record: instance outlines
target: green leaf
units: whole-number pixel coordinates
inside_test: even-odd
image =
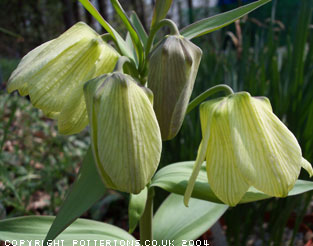
[[[157,0],[155,4],[152,20],[151,24],[151,28],[156,25],[159,21],[165,18],[172,4],[172,1],[174,0]]]
[[[85,157],[83,161],[81,169],[79,174],[69,192],[52,225],[46,238],[46,240],[52,240],[57,237],[60,233],[87,210],[97,201],[103,197],[106,191],[106,189],[98,173],[97,169],[95,165],[91,148],[89,148]]]
[[[129,32],[133,42],[136,49],[139,60],[139,65],[142,64],[144,56],[143,49],[143,45],[140,40],[138,35],[132,23],[129,19],[127,15],[124,10],[120,4],[117,0],[111,0],[111,3],[117,13],[125,25],[128,31]]]
[[[223,204],[219,204],[192,198],[190,201],[188,208],[183,205],[183,196],[172,194],[162,203],[154,217],[153,226],[153,231],[154,237],[159,243],[163,240],[174,240],[174,245],[182,245],[182,240],[194,240],[196,239],[210,228],[224,213],[227,210],[228,206]]]
[[[148,36],[139,18],[135,12],[133,11],[131,14],[130,18],[133,25],[137,31],[137,33],[139,36],[139,37],[144,45],[145,47],[148,39]]]
[[[107,32],[111,35],[113,39],[116,43],[122,54],[123,55],[128,57],[133,60],[134,63],[136,60],[132,52],[128,47],[125,41],[124,40],[114,28],[107,22],[106,22],[97,10],[89,1],[90,0],[79,0],[81,3],[90,14],[100,23]]]
[[[138,194],[130,194],[129,209],[128,208],[129,220],[129,232],[132,233],[136,228],[140,219],[142,216],[144,212],[147,199],[148,191],[147,187]]]
[[[93,242],[93,240],[109,240],[113,243],[115,239],[117,242],[126,241],[133,241],[136,239],[125,231],[115,226],[108,224],[85,219],[78,219],[61,234],[56,240],[64,240],[63,246],[74,246],[74,240],[77,240],[79,246],[79,241],[82,240]],[[0,240],[6,240],[10,241],[15,240],[43,240],[54,218],[53,216],[26,216],[24,217],[20,217],[2,220],[0,222]],[[59,241],[61,246],[61,241]]]
[[[189,179],[193,169],[194,161],[184,162],[176,163],[169,165],[159,170],[153,178],[151,183],[151,187],[158,187],[170,192],[182,195],[184,195]],[[211,189],[208,183],[207,175],[205,167],[205,161],[202,166],[193,190],[192,197],[200,199],[218,203],[222,203],[215,195]],[[271,196],[267,195],[251,186],[248,191],[244,196],[240,202],[241,203],[246,203],[271,198]],[[297,180],[295,185],[288,195],[289,196],[297,195],[308,191],[313,190],[313,182],[301,180]]]
[[[271,1],[272,0],[260,0],[255,2],[254,2],[227,12],[210,17],[196,22],[185,27],[181,30],[181,35],[182,35],[188,39],[190,39],[201,36],[219,29],[234,22],[238,19],[251,12],[261,6]]]

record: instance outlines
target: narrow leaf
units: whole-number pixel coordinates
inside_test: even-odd
[[[115,226],[108,224],[85,219],[78,219],[57,238],[62,246],[71,246],[75,245],[74,242],[78,245],[80,240],[90,240],[90,242],[95,242],[92,240],[108,240],[113,243],[114,241],[119,242],[127,241],[134,242],[135,238],[125,231]],[[0,222],[0,240],[7,240],[12,242],[14,240],[39,240],[43,240],[48,230],[54,219],[54,216],[26,216],[24,217],[20,217],[2,220]],[[61,240],[65,241],[61,244]]]
[[[156,174],[152,180],[151,186],[158,187],[170,192],[178,194],[183,195],[185,191],[194,165],[194,161],[184,162],[176,163],[169,165],[159,170]],[[215,195],[211,189],[208,183],[207,175],[205,167],[205,163],[203,163],[195,184],[192,195],[192,197],[200,199],[218,203],[222,203]],[[258,190],[251,186],[247,192],[239,203],[246,203],[270,198],[272,197]],[[297,195],[308,191],[313,190],[313,182],[301,180],[297,180],[295,185],[288,195],[289,196]]]
[[[135,12],[133,11],[131,14],[130,18],[133,25],[137,31],[137,33],[139,36],[139,37],[144,45],[145,47],[148,39],[148,36],[139,18]]]
[[[117,13],[125,25],[128,31],[129,32],[135,47],[139,58],[139,63],[140,65],[143,60],[143,46],[136,31],[124,10],[120,4],[117,0],[111,0],[111,3]]]
[[[181,35],[189,39],[195,38],[222,28],[225,26],[230,24],[234,22],[240,18],[256,9],[261,6],[271,1],[272,0],[260,0],[255,2],[254,2],[227,12],[210,17],[191,24],[185,27],[181,30]]]
[[[132,233],[136,228],[140,219],[143,214],[145,209],[145,205],[147,200],[148,189],[146,188],[143,190],[138,194],[130,194],[129,209],[128,208],[129,220],[129,232]]]
[[[79,174],[76,180],[68,194],[52,225],[46,238],[46,240],[52,240],[57,237],[60,233],[87,210],[96,202],[104,196],[106,189],[99,175],[95,165],[91,149],[90,147],[85,157]]]
[[[190,201],[188,208],[183,205],[183,196],[171,194],[161,205],[155,215],[153,223],[153,228],[154,238],[160,243],[164,240],[174,240],[174,245],[182,245],[184,240],[194,240],[196,239],[210,228],[224,213],[227,210],[228,206],[223,204],[218,204],[193,198]]]
[[[151,26],[152,27],[156,24],[161,20],[165,18],[172,4],[172,1],[174,0],[156,0],[156,1],[155,5],[152,19]]]

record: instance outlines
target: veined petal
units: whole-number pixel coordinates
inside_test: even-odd
[[[58,131],[62,134],[73,134],[78,133],[84,129],[88,124],[88,119],[86,107],[85,100],[83,92],[83,86],[79,86],[73,90],[61,111],[58,118]]]
[[[43,111],[43,114],[47,117],[51,119],[53,119],[57,120],[60,114],[60,112],[47,112]]]
[[[96,143],[98,142],[98,125],[97,118],[99,111],[99,104],[100,103],[95,100],[94,101],[94,96],[102,84],[101,81],[105,81],[108,76],[109,75],[105,74],[103,75],[91,80],[84,84],[84,93],[86,105],[90,126],[91,142],[96,144],[93,144],[92,145],[92,149],[93,153],[97,166],[100,171],[102,180],[106,186],[114,189],[118,188],[116,186],[108,175],[98,163],[102,163],[100,162],[99,151],[100,151],[98,147],[99,147]]]
[[[8,82],[7,89],[9,93],[13,92],[13,91],[18,89],[20,94],[24,96],[28,95],[27,85],[27,81],[25,80],[23,76],[27,73],[24,69],[31,69],[28,67],[32,67],[29,65],[32,64],[36,59],[39,53],[45,49],[53,40],[49,40],[51,41],[46,42],[39,46],[34,49],[24,56],[18,66],[13,72],[10,77]]]
[[[73,26],[64,33],[57,38],[53,40],[47,42],[43,44],[37,48],[28,53],[26,59],[22,59],[22,61],[17,68],[13,73],[9,80],[9,85],[12,79],[12,87],[8,88],[9,92],[18,89],[18,85],[22,86],[21,85],[25,83],[28,83],[30,78],[34,76],[49,63],[60,55],[66,50],[74,46],[83,39],[87,40],[96,39],[100,36],[91,28],[87,24],[80,22]],[[17,86],[13,86],[14,83]]]
[[[74,134],[79,132],[83,130],[88,124],[88,119],[85,100],[83,92],[83,83],[80,83],[77,87],[73,89],[66,102],[60,114],[58,121],[58,129],[61,134]],[[111,72],[114,68],[119,56],[117,52],[110,46],[104,43],[99,43],[101,52],[97,61],[95,62],[94,67],[90,72],[88,76],[92,78],[96,77],[102,74]]]
[[[64,134],[71,134],[79,132],[88,124],[87,117],[86,107],[83,94],[83,84],[87,81],[100,75],[101,74],[111,72],[116,64],[119,55],[110,45],[106,44],[96,32],[84,23],[81,22],[76,24],[57,38],[46,43],[31,51],[23,58],[18,67],[12,74],[9,81],[8,92],[18,89],[21,95],[29,95],[32,103],[36,107],[42,110],[49,117],[60,120],[58,123],[60,132]]]
[[[30,97],[33,105],[45,111],[53,111],[60,112],[65,103],[68,99],[72,91],[77,87],[82,86],[83,83],[88,80],[95,71],[94,63],[97,59],[100,52],[97,39],[91,42],[86,42],[82,40],[68,50],[64,51],[63,55],[53,60],[46,66],[42,68],[39,72],[34,75],[28,83],[29,84],[28,88]]]
[[[95,64],[95,73],[93,76],[93,78],[100,76],[100,75],[112,72],[115,66],[120,55],[109,45],[103,42],[102,42],[98,45],[100,45],[101,52],[98,59]]]
[[[184,203],[187,208],[188,204],[198,175],[204,160],[205,160],[207,148],[208,148],[208,144],[210,136],[210,126],[212,118],[212,115],[214,111],[214,107],[223,99],[215,99],[217,100],[212,100],[207,102],[200,105],[200,109],[201,123],[203,139],[201,142],[199,147],[197,156],[191,176],[189,179],[184,196]]]
[[[239,202],[250,186],[242,175],[239,169],[238,170],[234,150],[231,138],[231,126],[229,125],[228,114],[227,100],[223,100],[214,105],[214,111],[210,125],[211,132],[208,144],[207,152],[206,156],[208,181],[213,191],[219,199],[230,206],[234,206]]]
[[[282,197],[287,195],[289,191],[293,186],[299,174],[302,162],[301,149],[295,137],[281,121],[276,117],[265,103],[260,100],[252,98],[248,93],[238,93],[230,97],[228,104],[230,115],[230,119],[229,123],[232,128],[231,135],[235,153],[237,167],[249,184],[269,195],[278,197]]]
[[[85,85],[85,93],[89,118],[91,127],[92,144],[96,158],[97,165],[104,182],[108,184],[105,176],[108,176],[115,189],[133,193],[139,193],[149,181],[156,170],[159,163],[162,143],[160,131],[152,105],[147,95],[136,83],[130,76],[116,72],[103,77],[103,76],[89,82]],[[93,99],[88,94],[94,93]]]

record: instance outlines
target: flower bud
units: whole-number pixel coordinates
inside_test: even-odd
[[[160,127],[163,140],[169,140],[175,137],[181,127],[192,91],[200,62],[202,54],[201,49],[183,37],[178,35],[169,35],[152,51],[149,60],[148,86],[152,91],[154,95],[154,108]]]
[[[293,187],[299,175],[301,167],[305,168],[312,177],[313,171],[311,165],[303,158],[300,147],[295,137],[288,129],[273,113],[269,100],[266,98],[251,97],[249,93],[245,92],[241,92],[226,97],[208,101],[200,105],[200,115],[203,138],[195,165],[201,164],[206,158],[206,167],[208,179],[211,188],[217,197],[223,202],[232,206],[236,205],[248,190],[250,186],[252,186],[268,195],[276,197],[283,197],[288,195],[288,193]]]
[[[130,193],[138,193],[147,185],[158,166],[160,159],[162,143],[160,131],[150,98],[152,92],[147,93],[147,88],[142,88],[128,75],[118,72],[101,76],[86,83],[84,87],[87,109],[91,132],[92,147],[96,164],[103,181],[107,187]]]
[[[57,38],[41,45],[28,53],[21,61],[16,69],[12,74],[8,83],[8,92],[18,90],[22,96],[29,95],[31,101],[34,106],[42,110],[47,116],[58,120],[58,128],[60,133],[65,134],[73,134],[81,131],[88,123],[86,108],[83,93],[83,83],[99,75],[112,71],[116,63],[119,56],[117,52],[110,46],[104,42],[96,32],[83,22],[79,22]]]

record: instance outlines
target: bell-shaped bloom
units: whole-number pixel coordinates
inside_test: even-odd
[[[200,105],[200,114],[203,137],[200,147],[194,170],[197,171],[205,159],[208,179],[211,188],[217,197],[226,204],[234,206],[238,203],[250,187],[252,186],[268,195],[276,197],[285,197],[293,187],[299,175],[301,167],[305,168],[312,177],[313,171],[309,162],[304,159],[299,145],[295,137],[288,129],[273,113],[269,100],[264,97],[251,97],[249,93],[245,92],[241,92],[226,97],[208,101]],[[194,183],[194,178],[189,181]],[[185,202],[189,198],[185,196]]]
[[[58,129],[61,134],[72,134],[77,133],[84,129],[88,123],[86,108],[83,92],[83,84],[87,81],[100,75],[106,73],[113,71],[119,55],[114,49],[103,41],[100,35],[83,22],[79,22],[73,26],[57,38],[41,45],[28,53],[21,61],[18,66],[9,79],[8,86],[8,92],[18,90],[22,96],[29,95],[32,103],[35,107],[40,109],[49,117],[58,120]]]
[[[148,82],[148,86],[152,91],[154,95],[154,108],[160,127],[163,140],[169,140],[175,137],[180,129],[184,119],[186,111],[193,88],[202,55],[201,49],[188,40],[181,36],[177,35],[167,35],[151,53],[149,60]]]
[[[138,85],[133,78],[120,72],[116,72],[93,79],[85,84],[84,89],[90,126],[92,148],[97,168],[102,179],[107,187],[125,192],[134,193],[139,193],[148,183],[157,169],[160,159],[162,145],[161,134],[153,108],[151,97],[151,91]]]

